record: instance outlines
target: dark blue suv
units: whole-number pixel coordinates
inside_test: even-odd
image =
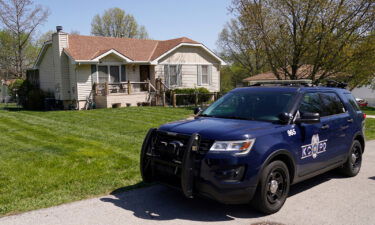
[[[172,122],[150,130],[143,143],[141,154],[141,169],[142,177],[145,182],[159,182],[182,189],[185,196],[190,198],[194,195],[206,196],[227,204],[250,203],[260,211],[268,214],[276,212],[282,207],[288,195],[290,185],[333,169],[338,168],[347,176],[356,176],[360,170],[363,152],[365,147],[364,126],[365,115],[360,110],[350,92],[344,89],[323,87],[262,87],[237,88],[222,97],[206,109],[197,113],[195,119]]]

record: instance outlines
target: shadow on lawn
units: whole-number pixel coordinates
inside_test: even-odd
[[[180,219],[206,222],[223,221],[230,221],[236,218],[260,218],[265,216],[252,209],[247,205],[226,205],[210,200],[202,198],[186,199],[180,191],[159,185],[154,185],[136,190],[127,192],[123,192],[138,187],[144,187],[143,182],[135,185],[118,189],[112,192],[113,198],[102,198],[101,201],[111,203],[123,209],[132,211],[136,217],[149,220],[167,220]],[[292,186],[289,197],[295,195],[333,179],[339,179],[344,177],[338,175],[334,172],[329,172]]]

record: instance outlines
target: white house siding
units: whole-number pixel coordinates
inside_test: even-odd
[[[74,63],[70,60],[69,61],[69,65],[68,63],[69,68],[69,72],[70,90],[71,95],[70,93],[71,100],[77,100],[78,98],[77,91],[77,87],[76,70],[76,64],[72,64]]]
[[[54,90],[55,83],[54,72],[53,53],[53,49],[50,45],[45,52],[43,57],[39,65],[39,72],[40,88],[44,91],[53,92]]]
[[[61,60],[61,77],[62,75],[61,84],[61,100],[71,100],[71,96],[70,95],[71,91],[70,84],[70,73],[69,68],[70,60],[67,55],[63,54],[62,53]]]
[[[89,65],[80,65],[82,66],[77,66],[76,76],[77,82],[77,92],[78,100],[81,101],[85,101],[87,96],[89,96],[92,89],[91,70],[91,66]]]
[[[159,60],[159,65],[155,66],[155,77],[164,79],[164,64],[182,64],[182,84],[179,88],[195,88],[204,87],[213,92],[220,91],[220,68],[218,60],[199,47],[184,46],[177,49],[171,53]],[[212,65],[212,80],[211,85],[197,85],[198,81],[197,73],[198,69],[196,68],[200,65]]]
[[[352,94],[357,98],[365,99],[369,104],[369,106],[375,107],[375,90],[371,88],[371,85],[370,85],[359,88],[356,88],[352,90]],[[375,86],[375,82],[374,80],[374,84]]]

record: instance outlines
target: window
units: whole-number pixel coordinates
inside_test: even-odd
[[[201,115],[209,117],[232,118],[248,120],[254,120],[275,122],[279,121],[279,115],[284,112],[289,112],[292,105],[293,105],[294,101],[295,92],[283,91],[279,91],[259,92],[259,90],[247,90],[249,91],[237,92],[232,92],[225,95],[206,109]]]
[[[108,66],[98,66],[98,81],[99,83],[103,83],[108,82]]]
[[[117,66],[116,64],[115,66],[111,65],[112,66],[107,65],[103,65],[97,66],[98,70],[98,77],[96,77],[96,70],[95,72],[96,65],[92,65],[91,69],[93,76],[98,83],[103,83],[107,82],[110,83],[114,83],[125,82],[126,80],[126,69],[125,65]]]
[[[200,85],[207,85],[211,84],[211,74],[212,69],[211,65],[198,65],[197,68],[198,68],[197,79],[198,80],[197,84]]]
[[[178,75],[177,71],[177,67],[176,65],[172,65],[170,66],[169,67],[169,71],[170,79],[169,84],[170,86],[174,86],[177,85],[177,75]]]
[[[352,94],[345,94],[347,97],[350,104],[353,108],[355,111],[360,111],[360,109],[355,99]]]
[[[169,87],[176,86],[181,86],[181,71],[182,65],[164,65],[164,76],[165,82]]]
[[[318,113],[321,115],[323,110],[322,109],[321,100],[318,93],[306,93],[303,97],[303,99],[300,105],[299,109],[300,113]]]
[[[321,96],[323,107],[323,111],[321,115],[322,116],[326,116],[338,114],[343,113],[345,112],[345,108],[337,94],[333,93],[327,93],[322,93],[320,94]]]
[[[209,72],[208,67],[207,65],[203,65],[202,68],[202,76],[201,74],[202,78],[202,84],[208,84],[209,82],[208,83],[209,79]]]

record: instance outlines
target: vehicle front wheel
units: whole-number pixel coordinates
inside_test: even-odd
[[[361,167],[362,161],[362,147],[359,141],[355,140],[352,145],[348,159],[341,169],[341,172],[345,175],[349,177],[353,177],[357,175],[359,172]]]
[[[275,161],[267,165],[262,172],[258,186],[256,192],[252,201],[252,205],[258,210],[266,214],[271,214],[279,211],[285,202],[288,195],[290,185],[290,181],[289,172],[287,166],[281,161]]]

